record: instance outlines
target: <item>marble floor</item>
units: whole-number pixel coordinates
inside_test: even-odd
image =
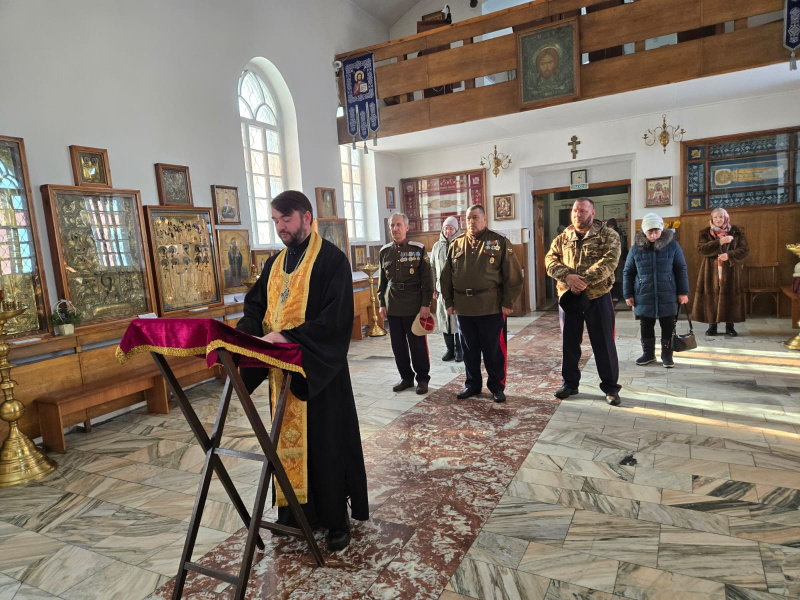
[[[636,323],[628,312],[619,314],[617,326],[623,405],[613,409],[603,402],[589,348],[580,394],[559,403],[551,393],[560,384],[557,317],[553,312],[510,320],[508,402],[495,406],[486,395],[458,403],[453,396],[461,387],[462,365],[438,361],[444,349],[440,336],[431,337],[432,391],[425,397],[390,391],[397,378],[387,337],[351,344],[350,360],[370,485],[371,521],[355,523],[352,545],[338,555],[325,552],[327,566],[316,570],[300,542],[264,534],[267,550],[257,555],[247,598],[352,598],[513,599],[764,600],[800,596],[800,356],[781,346],[791,334],[788,319],[753,319],[739,327],[740,338],[698,338],[699,349],[676,357],[676,369],[632,364],[639,353]],[[139,409],[96,426],[91,434],[71,433],[57,472],[44,481],[0,491],[0,599],[154,599],[169,598],[203,459],[181,414],[151,415]],[[235,569],[244,539],[238,518],[220,485],[213,484],[194,559],[217,568]],[[189,395],[203,423],[212,424],[221,386],[213,381],[193,388]],[[253,450],[253,437],[243,413],[233,405],[223,447]],[[228,470],[247,503],[252,503],[258,464],[225,457]],[[229,584],[191,576],[184,597],[217,600],[230,597]],[[259,411],[269,418],[265,395],[256,396]]]

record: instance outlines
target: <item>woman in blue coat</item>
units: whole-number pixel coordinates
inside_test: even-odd
[[[636,360],[636,365],[645,365],[655,361],[655,321],[659,320],[661,331],[661,360],[665,369],[674,367],[671,339],[680,304],[688,303],[689,286],[686,263],[681,249],[674,237],[674,230],[664,228],[663,218],[654,213],[649,213],[642,219],[642,230],[636,233],[634,244],[627,258],[623,273],[623,293],[627,305],[633,307],[635,316],[641,321],[641,340],[643,355]]]

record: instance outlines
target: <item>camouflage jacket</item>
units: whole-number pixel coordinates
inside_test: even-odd
[[[595,219],[590,229],[585,235],[583,239],[579,239],[573,225],[571,225],[555,238],[545,258],[547,274],[556,280],[559,296],[569,289],[565,281],[566,276],[572,274],[583,276],[587,285],[586,294],[589,299],[597,298],[610,291],[615,280],[614,273],[620,258],[621,246],[619,235],[600,221]]]

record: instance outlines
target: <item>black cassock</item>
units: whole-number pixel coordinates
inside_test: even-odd
[[[309,502],[303,506],[310,523],[330,528],[341,527],[346,518],[348,497],[353,519],[367,520],[369,516],[366,476],[359,427],[347,360],[354,313],[351,267],[345,255],[331,243],[324,239],[311,273],[305,320],[299,327],[279,332],[301,347],[306,378],[293,374],[290,391],[299,399],[307,402]],[[244,315],[237,324],[237,329],[256,336],[264,335],[262,322],[266,312],[268,279],[272,268],[281,268],[274,256],[269,258],[259,279],[245,297]],[[249,392],[253,390],[266,378],[268,369],[242,368],[242,376]],[[299,247],[288,249],[289,266],[293,271],[311,239],[307,238]],[[284,523],[289,517],[289,507],[279,507],[279,520]]]

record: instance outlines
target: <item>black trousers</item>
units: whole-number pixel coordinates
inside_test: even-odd
[[[661,339],[671,339],[675,324],[676,316],[672,315],[673,316],[663,316],[658,318],[660,326],[661,334]],[[655,323],[657,319],[653,317],[640,317],[640,325],[641,337],[642,339],[651,338],[655,338]]]
[[[581,374],[579,368],[579,363],[581,356],[581,344],[585,323],[595,357],[598,373],[601,379],[600,388],[606,394],[617,393],[622,387],[618,384],[619,366],[615,342],[615,316],[612,298],[609,292],[600,297],[589,301],[589,305],[584,313],[567,314],[559,306],[559,316],[562,333],[562,382],[572,389],[578,389]]]
[[[399,374],[403,381],[414,381],[416,371],[416,381],[420,383],[429,381],[430,362],[426,336],[417,336],[410,331],[416,316],[391,316],[387,317],[389,323],[391,344]]]
[[[491,315],[477,316],[458,316],[458,322],[466,374],[465,388],[481,391],[482,387],[481,354],[487,373],[487,386],[492,393],[505,390],[507,366],[507,327],[506,316],[500,313]]]

